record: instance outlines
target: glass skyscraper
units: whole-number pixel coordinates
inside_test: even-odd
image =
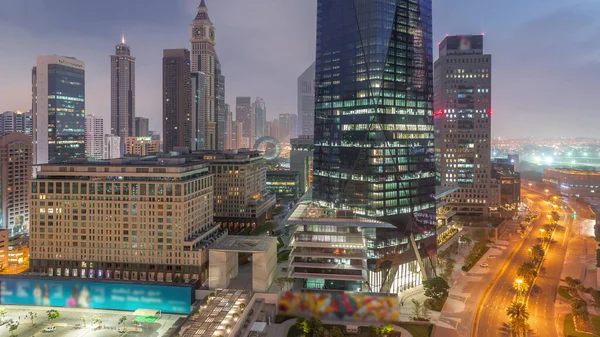
[[[364,238],[367,263],[367,280],[369,291],[396,292],[415,286],[432,271],[432,262],[436,250],[435,227],[435,163],[433,111],[432,18],[431,0],[318,0],[316,61],[315,130],[313,200],[322,206],[339,211],[380,222],[388,225],[371,225],[367,222],[348,221],[349,225],[359,227],[340,229],[339,225],[326,227],[324,232],[360,234]],[[348,290],[348,285],[340,286],[341,282],[324,286]]]
[[[34,131],[33,135],[35,158],[35,164],[66,162],[74,158],[85,158],[85,74],[83,62],[73,58],[54,55],[47,56],[38,56],[36,65],[33,69],[33,115]]]

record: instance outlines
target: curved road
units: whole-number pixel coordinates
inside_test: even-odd
[[[516,248],[513,257],[504,263],[495,281],[480,300],[479,315],[476,316],[473,336],[481,337],[500,336],[509,336],[508,323],[508,318],[505,313],[505,308],[509,306],[516,294],[512,287],[513,282],[517,277],[516,271],[521,264],[529,260],[528,248],[538,243],[539,231],[547,221],[547,217],[551,212],[553,208],[544,201],[545,196],[522,189],[522,195],[530,198],[540,210],[540,216],[532,224],[532,229],[523,240],[521,245]],[[560,221],[566,231],[556,231],[547,256],[542,264],[545,269],[537,279],[532,296],[529,301],[531,335],[550,337],[548,336],[558,336],[554,318],[554,304],[563,264],[565,259],[567,238],[572,220],[568,211],[567,223]]]

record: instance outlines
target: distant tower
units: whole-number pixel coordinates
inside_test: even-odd
[[[298,118],[299,122],[298,131],[299,135],[303,135],[310,136],[314,135],[314,122],[315,100],[315,63],[314,63],[306,69],[302,75],[298,78],[297,85]]]
[[[111,134],[121,136],[121,151],[123,154],[124,148],[124,137],[135,136],[135,58],[131,56],[131,48],[125,42],[125,36],[122,34],[121,43],[115,46],[115,55],[111,55]]]
[[[266,135],[265,128],[266,130],[266,105],[264,99],[257,97],[255,102],[253,104],[252,109],[254,110],[255,124],[255,139],[257,140]]]
[[[87,157],[92,157],[99,160],[103,159],[104,145],[104,126],[103,119],[99,118],[94,115],[87,115],[85,121],[85,151]]]
[[[168,49],[163,51],[163,151],[168,152],[172,151],[176,147],[192,147],[192,103],[193,99],[192,88],[192,79],[190,71],[190,52],[186,49]]]
[[[216,65],[217,60],[215,49],[215,28],[208,15],[208,10],[204,0],[202,0],[195,18],[190,26],[191,30],[190,42],[192,46],[191,55],[191,72],[203,72],[206,76],[206,83],[204,104],[206,106],[204,110],[206,115],[204,119],[206,121],[205,134],[205,145],[206,149],[216,149],[217,145],[215,109],[216,91],[215,81]]]

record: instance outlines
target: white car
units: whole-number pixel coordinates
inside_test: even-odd
[[[54,326],[49,326],[45,328],[44,331],[45,332],[52,332],[56,331],[56,327]]]
[[[485,262],[483,263],[482,264],[481,262],[480,267],[485,268],[489,267],[489,264]]]
[[[117,333],[124,333],[126,332],[125,328],[121,327],[119,327],[117,331],[119,332]]]

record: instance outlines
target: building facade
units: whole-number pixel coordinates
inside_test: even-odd
[[[298,217],[297,244],[291,255],[292,261],[301,263],[290,270],[292,277],[304,279],[305,287],[395,293],[417,286],[432,273],[436,250],[435,225],[435,166],[433,113],[432,20],[431,1],[385,0],[367,0],[349,5],[343,0],[319,0],[318,4],[315,89],[315,128],[313,202],[310,212],[316,218],[307,223]],[[309,259],[307,250],[320,254],[316,260]],[[327,271],[323,272],[322,264],[327,264]]]
[[[102,159],[113,159],[122,157],[121,152],[121,141],[119,136],[108,134],[104,134],[103,152]]]
[[[167,152],[171,151],[176,147],[192,147],[192,91],[190,67],[190,52],[186,49],[171,49],[163,51],[163,151]]]
[[[246,138],[253,143],[255,135],[255,119],[254,112],[252,106],[251,97],[236,97],[236,122],[241,122],[243,126],[243,132],[242,137]],[[243,147],[238,146],[239,149]]]
[[[161,152],[160,147],[160,140],[154,140],[150,137],[126,137],[125,142],[126,146],[125,155],[147,156],[151,154],[155,154]]]
[[[277,201],[297,201],[301,195],[300,172],[296,171],[280,170],[276,171],[267,171],[267,176],[266,181],[267,191],[275,195]]]
[[[291,139],[290,166],[290,170],[299,172],[299,191],[300,195],[304,194],[311,187],[313,178],[313,163],[314,141],[314,137],[312,136],[302,135],[297,138]]]
[[[32,137],[33,123],[33,119],[31,111],[24,111],[17,110],[13,111],[7,111],[1,114],[0,115],[0,136],[8,134],[15,132],[21,132],[26,134]]]
[[[585,198],[598,198],[598,194],[600,194],[600,172],[566,168],[547,168],[544,170],[543,181],[554,185],[559,192],[564,195]]]
[[[216,30],[208,15],[208,9],[204,0],[202,0],[199,7],[195,18],[190,26],[191,28],[190,40],[191,44],[191,72],[203,72],[206,77],[206,88],[203,101],[205,105],[204,109],[205,115],[205,124],[204,128],[205,132],[205,149],[216,149],[217,144],[216,131],[216,80],[216,64],[218,61],[215,50],[216,40]]]
[[[72,159],[85,157],[85,69],[84,62],[70,57],[54,55],[37,56],[36,66],[32,69],[32,94],[34,164],[55,163],[67,161]]]
[[[149,120],[148,118],[140,117],[136,117],[135,120],[135,136],[140,137],[146,137],[150,136],[149,129]]]
[[[125,36],[123,35],[121,39],[121,43],[115,46],[115,54],[110,56],[111,62],[111,134],[119,136],[122,141],[127,137],[136,136],[135,97],[135,57],[131,57],[131,47],[125,43]],[[121,146],[124,153],[124,143]]]
[[[490,207],[494,206],[489,195],[492,191],[491,170],[491,55],[483,53],[483,35],[478,35],[447,36],[439,46],[439,57],[435,64],[435,96],[434,108],[435,112],[437,177],[439,184],[444,187],[457,186],[461,188],[447,199],[448,206],[456,209],[458,215],[477,216],[488,216]]]
[[[275,196],[266,190],[266,165],[265,160],[258,151],[237,151],[223,152],[207,151],[200,153],[201,157],[209,163],[210,172],[214,175],[214,214],[215,222],[223,228],[227,228],[230,233],[236,233],[248,227],[254,228],[264,222],[268,212],[275,204]]]
[[[232,112],[228,103],[224,105],[225,121],[225,126],[224,130],[225,134],[225,142],[224,149],[226,150],[230,150],[234,149],[234,138],[233,140],[234,129],[233,122],[234,124]]]
[[[264,99],[257,97],[255,101],[252,106],[253,111],[254,109],[255,123],[255,133],[253,141],[257,140],[265,136],[266,136],[266,105]]]
[[[207,277],[208,257],[206,246],[223,233],[212,224],[213,210],[213,178],[205,164],[188,160],[182,157],[156,157],[142,160],[128,158],[97,162],[83,162],[42,166],[38,176],[31,181],[31,270],[55,277],[118,279],[149,281],[199,280],[203,282]]]
[[[505,209],[513,211],[517,211],[521,200],[521,184],[520,173],[515,170],[517,166],[514,162],[514,158],[497,158],[492,161],[491,175],[493,184],[497,186],[497,190],[491,192],[499,194],[497,205],[492,206],[499,206]]]
[[[104,130],[104,122],[102,118],[97,117],[94,115],[87,115],[85,119],[85,147],[86,157],[91,157],[97,159],[104,159],[104,140],[105,135]]]
[[[297,93],[298,115],[298,136],[304,136],[302,135],[310,136],[314,135],[314,127],[315,95],[315,64],[314,62],[299,76],[297,83]]]
[[[29,189],[28,182],[32,175],[33,152],[32,137],[23,133],[16,132],[6,135],[0,137],[0,229],[6,229],[10,237],[29,231]]]
[[[228,110],[229,106],[225,104],[225,77],[222,72],[221,62],[220,64],[218,57],[216,59],[215,88],[215,103],[217,130],[216,132],[217,146],[216,150],[222,151],[225,150],[226,139],[227,135],[227,130],[226,123]]]
[[[205,74],[201,72],[192,72],[191,75],[192,101],[191,128],[192,128],[191,139],[190,141],[192,150],[204,150],[206,146],[206,112],[205,114],[206,105],[204,101],[206,98],[205,92],[207,89],[207,78]]]

